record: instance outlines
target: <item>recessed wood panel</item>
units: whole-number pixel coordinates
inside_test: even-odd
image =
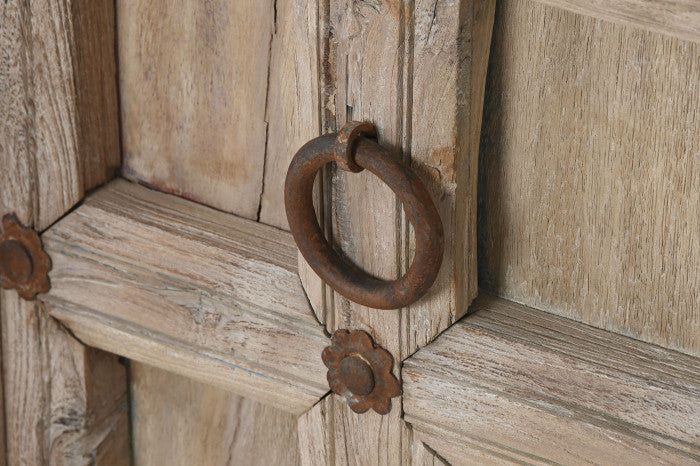
[[[490,62],[480,160],[479,248],[480,286],[501,296],[602,328],[696,355],[700,348],[700,45],[579,15],[525,0],[506,0],[499,3]]]
[[[119,70],[122,119],[122,133],[125,175],[163,190],[169,191],[248,218],[255,218],[259,208],[262,185],[267,124],[265,112],[271,39],[274,29],[274,9],[272,0],[253,0],[237,1],[159,0],[117,2]]]
[[[196,382],[190,379],[139,363],[131,363],[131,399],[133,416],[133,439],[135,464],[180,466],[199,465],[270,465],[291,466],[299,464],[296,416],[217,388]]]

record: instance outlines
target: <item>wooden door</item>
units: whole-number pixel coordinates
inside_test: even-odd
[[[339,0],[7,1],[0,5],[0,103],[0,186],[2,209],[39,233],[52,263],[50,291],[26,302],[13,290],[2,290],[2,456],[6,464],[392,464],[579,463],[695,464],[700,462],[700,254],[698,163],[700,139],[700,8],[695,0],[594,2],[553,0],[365,1]],[[373,122],[381,143],[419,175],[438,207],[445,231],[445,255],[438,279],[427,295],[407,308],[387,311],[359,306],[324,284],[298,254],[284,214],[283,181],[292,155],[303,143],[353,120]],[[382,279],[396,278],[408,269],[415,247],[412,229],[395,195],[374,176],[327,166],[318,177],[317,212],[325,233],[353,262]],[[402,384],[388,414],[353,412],[343,398],[330,392],[321,355],[337,329],[363,330],[394,357],[393,374]]]

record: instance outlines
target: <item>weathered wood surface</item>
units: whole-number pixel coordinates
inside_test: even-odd
[[[338,328],[365,329],[399,361],[430,341],[463,314],[476,291],[475,261],[476,169],[483,92],[494,5],[494,1],[433,2],[355,2],[343,0],[319,1],[320,35],[320,104],[323,132],[336,130],[349,120],[365,120],[377,125],[380,143],[392,149],[393,155],[411,164],[428,187],[440,211],[446,234],[446,251],[443,266],[434,287],[423,300],[403,310],[381,311],[361,307],[334,293],[319,293],[318,283],[302,262],[299,268],[318,316],[330,332]],[[324,220],[332,242],[361,267],[379,278],[392,279],[405,272],[411,262],[413,243],[411,229],[394,194],[386,185],[368,173],[348,174],[332,168],[323,182]],[[411,461],[411,449],[400,413],[400,398],[394,398],[392,413],[382,417],[373,412],[360,415],[351,412],[342,399],[329,397],[321,419],[330,435],[326,453],[331,464],[400,464]]]
[[[544,463],[550,461],[567,464],[590,462],[598,464],[693,464],[700,459],[700,362],[697,358],[585,325],[488,295],[481,295],[471,308],[475,311],[440,336],[437,340],[405,361],[403,367],[405,419],[426,443],[454,464],[468,464],[477,460]]]
[[[685,40],[700,42],[700,3],[696,0],[535,0],[541,3],[605,20],[632,26],[679,38]]]
[[[0,31],[0,103],[3,118],[0,128],[0,208],[4,212],[14,212],[22,222],[40,231],[48,227],[83,197],[85,191],[108,180],[120,164],[115,56],[114,51],[114,15],[113,2],[80,0],[30,3],[14,0],[1,3],[0,10],[2,21]]]
[[[117,356],[84,345],[73,337],[63,326],[42,311],[41,329],[45,336],[45,364],[50,378],[48,395],[44,400],[49,426],[49,451],[48,464],[57,465],[129,465],[131,448],[129,429],[129,415],[126,367],[120,363]]]
[[[450,463],[444,458],[443,458],[414,435],[412,436],[411,451],[411,465],[416,466],[450,466]]]
[[[24,224],[41,230],[49,226],[82,198],[84,192],[108,179],[120,163],[115,59],[114,54],[114,2],[85,0],[41,2],[11,0],[0,4],[0,215],[13,211]],[[51,426],[48,416],[49,367],[44,364],[45,356],[40,326],[41,318],[37,305],[18,298],[15,292],[2,290],[1,294],[3,373],[7,451],[8,464],[46,464],[50,456]]]
[[[117,1],[119,68],[125,175],[164,190],[249,218],[255,218],[259,210],[266,148],[266,104],[271,41],[274,30],[274,9],[272,0],[258,0],[201,2],[197,0]]]
[[[103,464],[129,464],[130,452],[128,424],[126,369],[115,356],[85,346],[36,304],[22,308],[22,301],[13,290],[2,290],[2,305],[27,312],[19,324],[14,320],[6,319],[3,326],[2,341],[12,341],[19,346],[14,349],[13,357],[22,348],[26,359],[19,364],[4,365],[7,409],[7,464],[69,464],[74,465]]]
[[[318,10],[316,1],[300,0],[275,0],[276,11],[274,33],[271,41],[269,78],[267,92],[266,109],[267,135],[263,185],[257,221],[288,230],[288,225],[284,205],[284,182],[289,164],[294,154],[304,143],[320,134],[317,21]]]
[[[345,411],[330,394],[298,418],[298,437],[301,464],[306,465],[355,464],[359,465],[366,464],[367,452],[351,447],[358,444],[368,449],[376,440],[371,439],[372,432],[363,432],[363,425],[345,416]],[[404,464],[432,466],[444,466],[450,464],[432,448],[426,446],[418,436],[404,422],[401,433],[404,443],[399,450],[391,450],[380,445],[374,447],[382,449],[372,454],[382,464],[392,463],[399,454]],[[338,429],[338,424],[344,428]],[[361,442],[357,440],[362,436]]]
[[[124,123],[124,151],[128,176],[240,216],[285,229],[287,225],[283,201],[283,187],[287,166],[296,149],[308,140],[320,134],[318,104],[317,2],[294,0],[227,2],[219,1],[203,3],[191,0],[172,2],[119,2],[121,75]],[[208,395],[211,389],[201,386],[202,394]],[[206,419],[200,419],[202,429],[207,430]]]
[[[499,3],[489,72],[480,165],[479,278],[482,287],[505,298],[629,336],[696,355],[700,354],[700,218],[700,165],[700,45],[597,20],[523,0],[505,0]]]
[[[236,395],[160,369],[131,362],[131,399],[134,415],[133,422],[134,464],[153,465],[185,466],[194,465],[270,465],[291,466],[299,464],[296,416]]]
[[[298,414],[309,408],[328,390],[320,354],[329,341],[309,308],[297,275],[296,251],[289,233],[220,212],[178,197],[157,192],[124,180],[117,180],[87,198],[84,204],[45,232],[42,239],[53,260],[51,275],[52,289],[43,299],[53,314],[87,344],[204,381]]]

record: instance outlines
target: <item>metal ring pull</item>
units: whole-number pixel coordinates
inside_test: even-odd
[[[295,154],[288,171],[285,184],[285,208],[291,232],[300,251],[313,270],[336,291],[351,300],[366,306],[381,309],[393,309],[409,305],[423,296],[434,282],[441,264],[444,247],[443,227],[437,210],[426,189],[417,176],[405,165],[391,156],[388,151],[370,138],[376,134],[373,126],[369,123],[351,122],[345,125],[339,133],[322,136],[309,141]],[[316,218],[312,200],[312,194],[315,175],[320,168],[330,162],[336,162],[339,167],[347,171],[357,172],[367,169],[378,177],[391,188],[403,204],[405,212],[415,231],[416,253],[407,273],[396,280],[388,281],[377,279],[340,257],[325,238]]]

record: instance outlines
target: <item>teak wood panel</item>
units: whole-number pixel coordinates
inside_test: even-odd
[[[296,416],[217,388],[203,385],[191,379],[132,361],[131,366],[131,401],[134,408],[133,429],[134,463],[138,465],[162,465],[175,466],[208,465],[269,465],[290,466],[299,464],[296,429]]]
[[[48,465],[89,465],[93,464],[116,465],[129,465],[131,461],[131,437],[129,433],[129,402],[127,394],[127,369],[117,356],[86,346],[75,338],[67,329],[42,310],[40,327],[44,338],[43,344],[45,351],[44,370],[48,371],[50,386],[44,411],[50,425]]]
[[[265,110],[271,39],[274,25],[273,0],[218,1],[202,2],[197,0],[117,1],[119,71],[124,161],[124,173],[158,188],[249,218],[256,218],[260,202],[266,142]]]
[[[480,162],[479,278],[481,286],[505,298],[629,336],[696,355],[700,353],[700,180],[700,45],[575,14],[526,0],[503,0],[498,6],[489,69]]]
[[[668,35],[685,40],[700,42],[700,3],[696,0],[534,0],[551,6],[590,16]]]
[[[159,1],[118,2],[120,85],[124,155],[124,173],[127,177],[240,216],[287,229],[283,198],[284,177],[294,151],[319,133],[316,34],[317,11],[314,3],[297,0],[251,0],[232,2],[221,0],[204,3],[195,0]]]
[[[436,341],[403,362],[404,416],[421,439],[454,464],[471,464],[475,461],[578,464],[592,462],[598,464],[696,464],[700,455],[700,359],[605,331],[488,295],[482,295],[475,301],[470,314],[441,335]]]
[[[116,67],[114,48],[114,2],[86,0],[39,2],[9,0],[0,3],[0,214],[14,212],[22,223],[41,231],[50,225],[81,199],[85,191],[106,181],[120,164]],[[21,300],[14,291],[2,290],[0,294],[2,321],[2,345],[4,418],[6,447],[0,461],[10,464],[45,464],[49,461],[83,464],[110,451],[115,447],[128,458],[129,453],[126,424],[126,410],[106,411],[99,398],[108,404],[126,394],[123,368],[112,366],[113,386],[100,388],[100,381],[92,378],[91,371],[100,371],[115,361],[80,345],[68,332],[51,330],[54,323],[47,319],[37,303]]]
[[[43,234],[42,239],[53,260],[51,291],[42,298],[51,313],[85,342],[96,347],[225,388],[296,414],[304,412],[328,391],[325,370],[319,356],[329,341],[312,313],[298,279],[296,261],[297,253],[289,233],[211,209],[178,197],[154,191],[124,180],[117,180],[87,198],[83,204]]]

